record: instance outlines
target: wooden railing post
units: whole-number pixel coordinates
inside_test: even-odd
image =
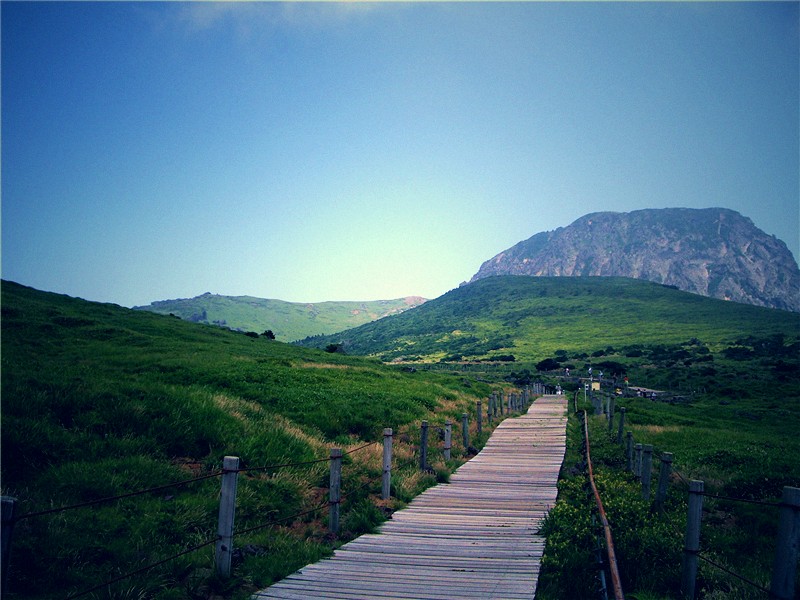
[[[608,422],[608,429],[609,435],[613,430],[615,407],[615,399],[613,396],[608,399],[608,416],[607,414]]]
[[[617,437],[617,443],[622,444],[625,419],[626,409],[625,407],[620,407],[620,417],[618,426]]]
[[[462,413],[462,431],[463,443],[465,455],[468,453],[469,443],[468,417],[468,413]]]
[[[780,600],[790,600],[795,598],[795,576],[800,550],[800,488],[785,486],[783,490],[780,510],[778,534],[770,589],[771,597]]]
[[[421,423],[421,431],[420,454],[420,470],[424,472],[427,468],[427,458],[428,436],[428,423],[425,419]]]
[[[445,460],[451,460],[452,436],[452,421],[448,419],[445,422],[444,452],[444,456]]]
[[[635,453],[634,462],[634,475],[640,478],[642,471],[642,444],[637,442],[634,446]]]
[[[698,562],[699,545],[703,499],[704,481],[689,480],[689,494],[687,520],[684,551],[682,562],[681,593],[686,600],[694,600],[695,591]]]
[[[493,397],[489,396],[487,400],[487,423],[490,427],[492,423],[493,401],[492,403]]]
[[[499,393],[499,397],[500,413],[501,415],[505,414],[504,391],[500,391]]]
[[[216,543],[215,554],[216,572],[219,577],[226,579],[230,577],[233,548],[233,537],[239,463],[239,457],[225,456],[223,460],[221,491],[218,519],[218,539]]]
[[[476,401],[477,429],[477,435],[480,437],[482,434],[482,403],[481,399]]]
[[[633,472],[634,469],[633,462],[634,445],[632,432],[628,431],[626,435],[626,467],[628,471]]]
[[[382,493],[381,498],[385,500],[390,498],[391,480],[392,447],[393,439],[393,432],[392,428],[385,428],[383,431],[383,456]]]
[[[9,496],[1,496],[2,502],[2,521],[0,524],[0,533],[2,540],[0,564],[2,569],[0,588],[3,596],[7,594],[7,583],[10,560],[11,545],[14,525],[14,514],[16,510],[17,499]]]
[[[339,530],[341,495],[341,483],[342,451],[340,448],[330,448],[330,468],[329,491],[329,529],[333,534],[338,534]]]
[[[666,499],[667,490],[670,476],[673,457],[672,453],[664,452],[661,457],[661,463],[657,488],[654,505],[655,507],[660,509],[663,505]]]
[[[653,446],[648,444],[642,445],[642,463],[640,477],[641,475],[642,491],[642,498],[649,501],[651,489],[652,467],[652,458]]]

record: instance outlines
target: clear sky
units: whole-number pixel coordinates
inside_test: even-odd
[[[724,207],[737,210],[800,256],[799,3],[570,3],[548,2],[482,3],[2,3],[2,277],[45,290],[129,306],[208,292],[301,301],[390,299],[412,294],[435,298],[473,276],[483,261],[533,234],[565,226],[588,212],[671,207]]]

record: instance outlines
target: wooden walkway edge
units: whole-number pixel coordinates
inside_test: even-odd
[[[481,452],[451,475],[450,483],[429,488],[381,526],[378,533],[364,535],[344,545],[331,557],[307,566],[253,596],[254,600],[281,599],[430,599],[472,598],[514,600],[534,598],[545,539],[538,534],[542,520],[556,500],[558,475],[565,453],[566,397],[553,395],[538,398],[524,415],[505,420],[497,427]]]

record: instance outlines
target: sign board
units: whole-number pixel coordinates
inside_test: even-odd
[[[592,387],[590,388],[594,391],[599,391],[600,389],[600,382],[594,381],[591,385]]]

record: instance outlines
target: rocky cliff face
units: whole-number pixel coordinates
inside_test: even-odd
[[[585,215],[567,227],[537,234],[485,262],[471,281],[489,276],[507,274],[537,276],[621,276],[642,279],[677,287],[682,290],[721,299],[800,312],[800,272],[797,263],[785,243],[757,228],[751,220],[728,208],[696,209],[675,208],[641,210],[628,213],[603,212]]]

